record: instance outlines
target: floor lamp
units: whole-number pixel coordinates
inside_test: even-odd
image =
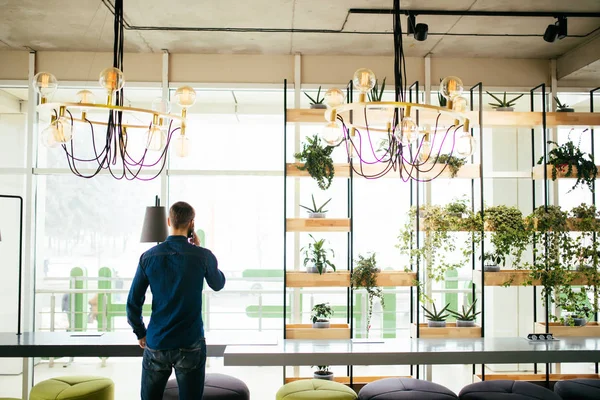
[[[14,199],[18,199],[20,203],[20,208],[19,221],[20,225],[19,230],[19,261],[18,284],[18,318],[17,335],[21,335],[21,318],[22,296],[22,264],[23,230],[23,199],[21,196],[7,195],[1,195],[0,193],[0,198]],[[1,240],[1,233],[0,235],[0,242]]]

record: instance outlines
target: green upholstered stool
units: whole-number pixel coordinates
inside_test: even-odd
[[[355,400],[358,396],[352,389],[338,382],[316,379],[310,380],[301,380],[289,383],[280,388],[276,395],[276,400],[306,400],[310,399],[325,400]]]
[[[83,400],[114,400],[114,384],[112,380],[103,377],[83,376],[69,376],[49,379],[41,382],[34,386],[30,394],[30,400],[68,400],[72,399]]]
[[[23,399],[11,398],[0,398],[0,400],[21,400]]]

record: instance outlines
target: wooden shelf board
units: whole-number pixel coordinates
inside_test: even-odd
[[[419,179],[428,179],[436,177],[439,179],[443,178],[450,179],[475,179],[480,177],[480,164],[467,164],[460,168],[455,178],[451,178],[449,167],[445,167],[445,164],[437,164],[432,167],[430,163],[429,166],[424,166],[420,169],[427,169],[431,168],[431,170],[427,172],[423,172],[419,174]],[[374,164],[364,165],[361,172],[360,165],[355,164],[353,169],[369,176],[379,175],[385,168],[386,165]],[[381,177],[400,179],[400,171],[392,169]],[[407,177],[409,172],[414,177],[418,176],[416,170],[411,172],[409,167],[408,171],[403,171],[403,176]]]
[[[289,218],[286,220],[287,232],[350,232],[350,219],[346,218],[341,219],[329,218]]]
[[[562,170],[557,170],[557,179],[577,179],[577,168],[573,166],[571,176],[567,178],[566,174],[569,168],[565,168]],[[544,169],[543,165],[538,165],[533,168],[532,178],[536,180],[544,179]],[[552,166],[548,164],[547,169],[547,176],[550,181],[552,178]],[[600,166],[596,167],[600,170]]]
[[[392,271],[382,271],[378,273],[377,285],[383,287],[406,287],[415,286],[416,276],[416,272]]]
[[[485,373],[485,380],[510,380],[519,381],[542,382],[546,380],[546,374],[520,373],[509,374],[503,373],[504,374],[494,373]],[[591,379],[598,379],[600,375],[596,374],[549,374],[549,381],[556,381],[580,378]],[[483,377],[479,374],[474,375],[474,382],[480,382]]]
[[[456,323],[448,322],[446,327],[442,328],[429,328],[426,323],[419,324],[420,328],[420,338],[481,338],[481,327],[476,325],[475,327],[456,327]],[[416,323],[411,323],[411,337],[416,338],[417,336],[416,327]]]
[[[325,109],[287,109],[287,123],[294,123],[296,122],[301,123],[319,123],[324,124],[328,121],[325,120]]]
[[[600,337],[600,325],[596,322],[589,322],[584,326],[576,326],[578,327],[564,326],[559,323],[550,323],[550,327],[549,331],[554,334],[555,337]],[[546,324],[543,322],[536,322],[535,325],[535,333],[546,333]]]
[[[291,271],[286,273],[286,287],[350,287],[350,272],[348,271],[327,272],[323,274],[313,273],[309,273],[305,271]]]
[[[312,328],[312,324],[286,324],[286,339],[313,339],[318,340],[341,339],[350,339],[350,328],[348,324],[331,324],[330,328]]]
[[[287,176],[292,177],[310,177],[308,171],[303,171],[296,168],[299,166],[303,166],[303,163],[288,163],[286,166],[286,172]],[[334,177],[347,178],[350,176],[350,168],[349,164],[345,163],[334,164],[334,171],[335,169]]]
[[[505,286],[524,286],[524,283],[528,281],[531,271],[529,270],[502,270],[498,272],[485,272],[485,286],[504,286],[509,282],[511,283]],[[575,286],[588,284],[584,272],[575,271],[571,271],[571,273],[577,275],[571,280],[571,285]],[[473,283],[479,287],[481,286],[481,270],[473,270]],[[542,281],[533,279],[532,284],[534,286],[540,286]]]

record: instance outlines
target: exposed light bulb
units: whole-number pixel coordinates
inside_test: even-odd
[[[100,74],[99,81],[100,85],[104,88],[110,93],[117,91],[123,88],[125,81],[122,71],[117,68],[110,67],[103,70]]]
[[[185,135],[182,134],[175,138],[173,142],[170,146],[175,153],[176,156],[181,157],[187,157],[190,153],[191,147],[189,138]]]
[[[45,146],[49,148],[53,148],[59,145],[67,143],[72,140],[73,129],[71,123],[69,119],[65,117],[60,117],[58,120],[54,121],[46,128],[41,132],[41,143]]]
[[[445,98],[449,100],[453,100],[454,98],[462,95],[464,89],[462,80],[455,76],[448,76],[441,81],[440,88],[440,92]]]
[[[46,72],[40,72],[34,76],[33,81],[33,85],[35,90],[38,94],[44,98],[51,96],[56,90],[58,86],[58,82],[54,75]]]
[[[165,131],[158,126],[153,125],[146,133],[145,137],[146,139],[146,149],[150,151],[161,151],[164,149],[166,142],[166,135]]]
[[[195,104],[196,98],[196,91],[192,87],[188,86],[184,86],[177,89],[174,96],[176,102],[180,107],[185,108],[191,107]]]
[[[359,68],[355,73],[353,77],[353,84],[360,92],[365,94],[369,92],[375,85],[376,81],[376,77],[374,73],[370,69],[364,68]]]
[[[343,132],[339,124],[335,122],[331,122],[326,124],[321,133],[321,138],[327,145],[332,146],[337,146],[343,139]]]
[[[54,133],[57,128],[56,127],[55,123],[52,123],[41,132],[40,137],[40,143],[44,146],[48,148],[54,148],[58,146],[58,144],[54,138],[55,134]]]
[[[431,142],[428,140],[424,140],[421,145],[419,154],[419,158],[421,162],[425,162],[431,159],[430,155],[432,147],[431,146]]]
[[[324,96],[324,103],[330,108],[334,108],[344,104],[345,99],[345,95],[341,90],[336,88],[332,88],[327,91]]]
[[[475,138],[471,135],[466,132],[457,139],[456,146],[456,151],[459,156],[463,157],[469,157],[473,155],[476,150],[477,142]]]
[[[452,110],[456,112],[463,113],[467,111],[467,101],[464,97],[460,96],[458,96],[453,99],[452,104]]]
[[[95,97],[93,93],[91,91],[87,90],[81,90],[76,94],[78,101],[78,103],[89,104],[95,104]]]
[[[405,117],[399,125],[395,128],[394,134],[397,140],[404,145],[408,145],[416,141],[419,135],[418,127],[412,119],[411,117]]]

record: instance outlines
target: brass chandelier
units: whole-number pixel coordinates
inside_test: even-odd
[[[448,158],[443,162],[438,162],[445,146],[450,148],[448,156],[455,154],[459,157],[464,158],[472,156],[476,148],[476,139],[469,133],[470,121],[466,115],[467,101],[463,96],[463,83],[458,77],[450,76],[441,81],[440,94],[447,99],[447,108],[404,101],[407,91],[406,78],[405,57],[403,51],[400,0],[394,0],[394,54],[395,102],[367,101],[367,94],[372,91],[376,84],[375,74],[370,69],[362,68],[356,71],[353,77],[351,86],[359,91],[358,101],[344,104],[344,93],[339,89],[330,89],[326,92],[324,101],[328,108],[325,112],[326,125],[321,134],[321,138],[328,146],[338,146],[344,144],[354,173],[372,179],[382,177],[394,170],[404,180],[430,181],[441,175],[448,166]],[[434,124],[426,124],[419,128],[417,111],[433,114]],[[439,119],[445,115],[454,122],[443,127]]]
[[[106,103],[96,104],[92,92],[88,90],[82,90],[77,93],[78,102],[48,102],[48,98],[53,95],[58,86],[58,81],[51,73],[41,72],[35,75],[32,83],[36,91],[40,96],[40,103],[37,108],[38,113],[49,113],[51,124],[40,133],[40,143],[49,148],[63,148],[70,170],[79,177],[92,178],[105,169],[116,179],[139,180],[152,180],[161,174],[165,167],[169,148],[173,150],[176,156],[185,157],[189,155],[190,143],[186,133],[186,110],[196,102],[196,92],[192,87],[186,86],[178,88],[175,93],[175,101],[181,108],[181,114],[170,114],[170,103],[161,98],[154,101],[151,109],[134,108],[124,106],[124,86],[125,80],[123,72],[124,31],[123,0],[116,0],[114,15],[114,39],[113,66],[105,69],[100,73],[99,84],[106,90],[107,98]],[[91,156],[81,156],[77,151],[73,139],[74,134],[83,134],[87,129],[91,132]],[[139,134],[139,130],[146,130],[143,139],[144,146],[140,149],[132,149],[128,146],[129,136]],[[108,111],[107,120],[94,120],[87,115],[94,111]],[[143,168],[153,168],[155,175],[142,174]],[[148,122],[132,123],[127,122],[128,118]],[[90,165],[93,171],[86,173],[80,171],[85,167],[89,172]],[[101,131],[106,135],[100,136]]]

